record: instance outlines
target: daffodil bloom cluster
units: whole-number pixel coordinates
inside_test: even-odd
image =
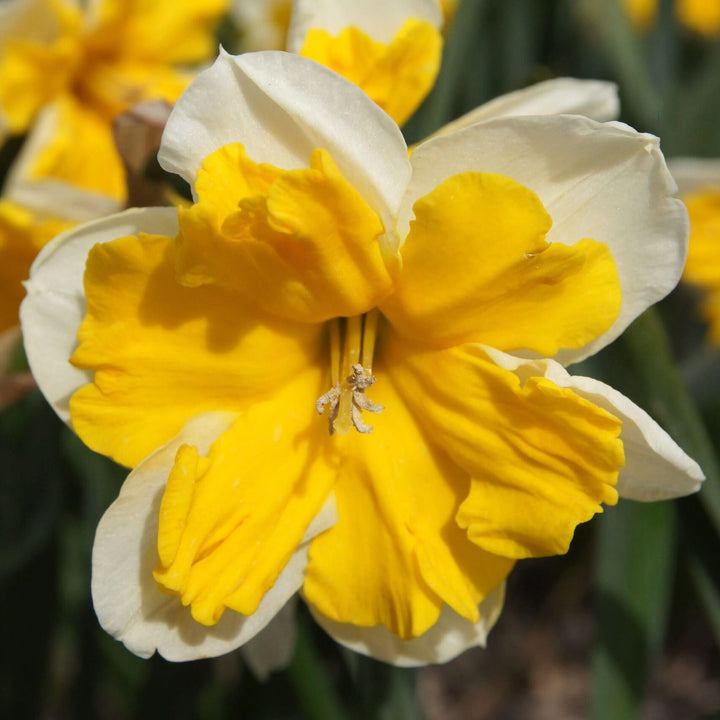
[[[396,124],[356,86],[311,60],[284,52],[222,56],[189,87],[170,115],[160,152],[161,164],[191,182],[196,200],[190,208],[133,210],[66,232],[45,248],[34,265],[21,315],[28,354],[37,382],[55,409],[90,447],[134,469],[98,527],[93,554],[93,600],[102,626],[138,655],[183,660],[226,653],[255,637],[299,591],[319,623],[341,643],[393,663],[409,665],[446,660],[484,639],[501,611],[505,579],[518,559],[566,552],[575,528],[621,496],[648,501],[696,491],[703,473],[646,413],[601,381],[569,375],[564,366],[593,354],[619,335],[637,315],[676,285],[686,256],[687,216],[654,138],[617,123],[601,123],[579,116],[494,117],[434,136],[410,153]],[[517,96],[494,105],[508,116],[532,104]]]
[[[703,36],[712,37],[720,34],[720,0],[674,0],[674,12],[677,20],[686,27]],[[624,0],[624,5],[630,19],[635,25],[641,28],[646,28],[654,22],[658,9],[658,0]]]
[[[709,325],[709,341],[716,345],[720,344],[720,162],[716,159],[676,158],[671,161],[670,168],[674,178],[678,184],[682,199],[687,207],[690,220],[690,240],[687,261],[683,275],[685,281],[702,289],[705,295],[702,312]]]
[[[114,117],[143,101],[157,98],[174,102],[193,76],[182,67],[207,62],[217,54],[213,28],[227,8],[227,0],[214,0],[199,3],[180,0],[103,0],[87,3],[71,0],[10,0],[0,5],[0,143],[9,134],[31,133],[9,179],[14,188],[13,199],[29,207],[41,207],[48,212],[63,217],[69,188],[80,189],[103,200],[105,214],[123,207],[126,196],[124,169],[113,142],[111,127]]]

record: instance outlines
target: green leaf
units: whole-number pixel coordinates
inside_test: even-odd
[[[720,643],[720,566],[717,561],[718,557],[718,538],[715,529],[698,497],[684,499],[678,506],[680,511],[681,529],[680,533],[682,556],[692,583],[718,640]]]
[[[326,668],[314,644],[313,638],[306,624],[307,618],[302,614],[298,614],[298,636],[294,656],[287,672],[292,686],[295,692],[302,715],[306,720],[325,720],[329,718],[344,720],[348,717],[329,676]]]
[[[622,89],[622,105],[632,116],[642,123],[644,131],[656,129],[662,114],[663,104],[662,98],[654,84],[650,73],[650,69],[640,37],[631,26],[620,0],[605,0],[597,14],[595,27],[607,58],[613,69]]]
[[[631,720],[636,717],[646,686],[649,671],[661,645],[666,625],[674,571],[675,516],[673,503],[640,504],[622,500],[617,507],[608,509],[598,523],[599,529],[596,582],[598,637],[594,657],[593,686],[593,720]]]
[[[716,533],[720,538],[720,470],[714,448],[701,417],[686,387],[680,370],[674,360],[666,333],[656,310],[651,308],[633,323],[624,334],[623,343],[629,352],[638,381],[647,400],[646,410],[660,423],[688,454],[700,464],[706,476],[706,480],[700,492],[699,496],[715,527]]]
[[[428,136],[456,116],[455,107],[459,90],[468,68],[468,60],[473,50],[483,41],[478,36],[478,30],[482,26],[486,0],[463,0],[460,4],[445,43],[441,68],[434,88],[413,122],[406,127],[407,134],[415,141]],[[473,73],[478,74],[488,71],[488,67],[473,67]]]

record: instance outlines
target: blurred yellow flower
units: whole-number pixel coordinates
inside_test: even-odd
[[[703,290],[705,296],[702,306],[702,312],[709,325],[708,339],[713,344],[720,345],[720,160],[712,159],[678,158],[672,161],[670,168],[679,186],[681,196],[687,207],[690,220],[690,239],[687,261],[683,275],[683,280]]]
[[[192,77],[178,66],[210,61],[217,51],[212,29],[227,7],[227,0],[212,0],[202,3],[185,0],[103,0],[85,5],[68,0],[18,0],[4,4],[0,11],[0,142],[4,134],[32,133],[15,171],[17,183],[65,182],[105,197],[117,207],[124,205],[126,194],[123,166],[113,144],[111,125],[114,117],[140,102],[156,98],[174,102]]]
[[[160,151],[161,164],[191,182],[198,200],[191,208],[129,211],[68,231],[42,253],[34,267],[22,313],[28,355],[36,380],[50,402],[87,444],[135,469],[98,527],[93,556],[93,600],[102,625],[136,653],[185,660],[228,652],[254,637],[299,589],[319,622],[338,642],[402,666],[442,661],[483,642],[503,606],[503,581],[517,559],[566,552],[575,528],[621,496],[642,500],[672,497],[697,490],[703,473],[645,413],[609,386],[563,369],[610,343],[644,309],[675,286],[684,260],[688,222],[655,139],[622,125],[573,116],[498,117],[433,137],[410,155],[397,125],[355,86],[318,64],[286,52],[222,56],[189,87],[170,115]]]
[[[25,293],[21,283],[29,276],[30,267],[40,249],[56,235],[75,223],[50,217],[39,217],[31,211],[8,200],[0,200],[0,333],[19,324],[18,310]]]
[[[674,10],[677,20],[688,28],[703,36],[712,37],[720,34],[720,0],[674,0]],[[644,29],[650,26],[656,18],[658,7],[658,0],[623,0],[627,12],[632,22],[637,26]]]

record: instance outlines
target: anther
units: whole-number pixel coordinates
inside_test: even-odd
[[[344,394],[349,393],[352,426],[359,432],[366,434],[372,432],[372,426],[365,424],[362,419],[362,410],[374,413],[379,413],[385,408],[381,405],[373,402],[364,395],[365,390],[373,385],[377,379],[373,376],[366,374],[361,364],[357,363],[352,366],[352,374],[345,379],[345,388],[338,384],[322,395],[316,402],[316,409],[319,414],[323,413],[325,406],[329,406],[329,431],[332,436],[336,430],[335,424],[337,420],[341,398]]]

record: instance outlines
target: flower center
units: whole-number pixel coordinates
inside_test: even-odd
[[[374,349],[377,332],[378,310],[374,309],[365,314],[346,318],[337,318],[330,321],[330,355],[332,387],[317,400],[316,409],[320,415],[328,408],[329,433],[345,435],[353,428],[362,433],[369,433],[373,428],[362,421],[362,410],[378,414],[384,409],[382,405],[374,403],[364,395],[365,390],[373,385],[376,379],[372,374],[372,365]]]

